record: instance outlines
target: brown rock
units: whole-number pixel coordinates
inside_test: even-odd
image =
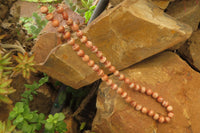
[[[153,132],[160,133],[199,133],[200,129],[199,124],[200,110],[199,112],[200,104],[200,92],[199,85],[200,75],[189,67],[182,59],[175,54],[170,52],[166,52],[161,54],[160,54],[146,60],[122,71],[126,76],[138,83],[157,92],[173,106],[174,110],[174,118],[168,123],[160,124],[155,121],[151,118],[137,111],[123,100],[122,98],[103,83],[100,86],[100,87],[97,99],[97,113],[95,118],[93,122],[93,131],[96,133],[153,133]],[[127,91],[129,95],[133,97],[137,102],[149,108],[153,109],[162,114],[167,115],[163,107],[150,97],[140,93],[129,90],[126,85],[115,78],[114,79],[113,75],[109,77],[116,83]]]
[[[189,25],[194,29],[192,30],[197,30],[200,20],[200,4],[198,0],[184,0],[180,1],[175,1],[171,4],[168,7],[166,13],[172,16],[173,17],[177,18],[176,19]]]
[[[136,1],[130,0],[126,0],[114,8],[105,12],[89,25],[84,31],[88,37],[104,54],[112,63],[118,70],[123,69],[146,58],[158,53],[173,46],[178,43],[186,40],[191,34],[191,27],[175,20],[166,14],[161,10],[159,8],[144,0]],[[81,61],[81,60],[71,48],[68,44],[64,44],[55,48],[49,53],[52,53],[43,58],[38,54],[45,51],[41,51],[36,54],[36,60],[39,64],[38,69],[59,80],[64,83],[73,87],[74,88],[79,88],[86,85],[90,84],[99,78],[85,63]],[[98,59],[87,49],[83,46],[81,46],[90,57],[95,60],[98,65],[99,63]],[[49,24],[45,29],[50,29]],[[52,47],[56,43],[50,44]],[[39,46],[37,50],[40,50]],[[41,63],[41,58],[43,60]],[[48,53],[47,51],[44,53]]]
[[[181,46],[179,50],[178,50],[185,60],[186,59],[192,66],[200,71],[200,30],[197,30],[195,33],[194,31],[191,37],[185,44]]]

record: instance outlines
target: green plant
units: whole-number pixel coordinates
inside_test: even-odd
[[[29,104],[30,103],[28,102],[33,100],[33,95],[31,94],[37,94],[36,88],[37,89],[45,83],[48,82],[49,77],[45,74],[44,73],[45,77],[41,78],[39,81],[39,83],[36,83],[34,80],[34,83],[32,85],[26,84],[23,85],[28,89],[30,90],[23,91],[25,92],[20,96],[24,97],[21,99],[21,101],[27,103],[25,104]]]
[[[23,133],[21,131],[17,131],[15,130],[16,126],[12,125],[10,120],[6,120],[8,121],[2,121],[4,122],[0,121],[0,133]]]
[[[51,115],[49,115],[47,121],[46,119],[45,128],[47,133],[55,133],[56,131],[60,133],[65,133],[67,130],[66,126],[67,126],[65,122],[63,120],[65,119],[65,115],[62,113],[57,113],[54,115],[49,114]]]
[[[8,53],[3,56],[2,55],[0,50],[0,74],[1,72],[3,77],[4,77],[10,74],[12,69],[14,68],[7,66],[13,63],[9,61],[11,60],[10,53]]]
[[[33,66],[35,65],[34,60],[34,55],[33,55],[29,57],[28,54],[29,53],[25,53],[23,56],[21,53],[18,53],[18,56],[13,56],[13,57],[18,63],[17,67],[16,65],[14,69],[13,68],[14,74],[18,74],[22,72],[23,77],[27,79],[31,78],[30,77],[31,70],[33,72],[37,72],[35,68]]]

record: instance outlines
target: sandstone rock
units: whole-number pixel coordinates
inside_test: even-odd
[[[195,71],[179,57],[175,54],[170,52],[164,52],[164,53],[157,55],[122,71],[121,72],[131,79],[144,86],[148,88],[152,88],[153,91],[156,91],[173,106],[174,110],[174,118],[168,123],[160,124],[155,121],[151,118],[139,112],[134,110],[130,105],[125,102],[122,98],[103,83],[100,86],[97,99],[97,113],[93,122],[93,126],[92,130],[96,133],[163,133],[199,133],[200,129],[199,122],[200,112],[199,110],[200,106],[200,91],[199,86],[200,74]],[[162,114],[166,114],[166,113],[161,105],[151,98],[143,94],[129,90],[125,84],[117,80],[113,75],[109,77],[116,83],[120,86],[127,90],[128,94],[134,98],[137,102],[149,108],[156,110]]]
[[[112,63],[118,70],[123,69],[146,58],[158,53],[173,46],[178,43],[186,40],[191,34],[192,30],[190,26],[186,25],[175,20],[171,17],[166,14],[161,10],[157,7],[145,0],[125,0],[114,8],[109,10],[105,12],[94,21],[90,25],[84,29],[84,31],[88,37],[104,54]],[[73,52],[71,48],[68,44],[64,44],[55,48],[51,50],[47,48],[46,52],[43,52],[45,48],[40,47],[41,40],[39,40],[36,49],[41,52],[36,53],[36,60],[38,63],[38,69],[59,80],[65,84],[72,86],[74,88],[79,88],[86,85],[90,84],[99,78],[78,56]],[[102,67],[97,58],[87,49],[83,46],[80,47],[91,57],[98,64]],[[39,53],[48,53],[47,51],[51,51],[50,54],[45,56],[41,57]],[[51,30],[50,25],[46,26],[46,30]],[[50,45],[54,47],[56,45],[54,39],[54,42]],[[43,49],[42,51],[39,50]]]
[[[194,31],[191,37],[185,44],[181,46],[179,50],[178,50],[183,57],[185,59],[194,67],[200,71],[200,30],[197,30],[195,33]]]
[[[181,1],[175,1],[171,4],[169,6],[167,9],[166,13],[172,16],[173,17],[177,18],[176,19],[189,25],[194,29],[192,30],[197,30],[200,20],[200,4],[198,0],[183,0]]]

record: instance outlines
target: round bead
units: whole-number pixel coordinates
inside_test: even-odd
[[[157,101],[160,103],[162,103],[164,99],[160,96],[158,96]]]
[[[127,92],[123,92],[121,95],[122,98],[126,98],[128,95],[128,93]]]
[[[114,73],[115,76],[120,76],[120,74],[118,70],[117,69]]]
[[[162,104],[162,106],[167,107],[169,104],[169,102],[167,101],[163,101]]]
[[[57,30],[59,33],[63,33],[65,30],[64,26],[59,26]]]
[[[139,91],[141,88],[139,84],[136,84],[135,89],[137,91]]]
[[[84,55],[84,51],[82,50],[78,50],[77,53],[78,56],[83,57]]]
[[[56,9],[57,13],[62,14],[64,10],[64,8],[60,6],[56,8],[58,9],[57,10]]]
[[[70,17],[66,22],[67,25],[70,26],[73,24],[73,21]]]
[[[133,89],[135,86],[135,85],[132,81],[129,86],[129,88]]]
[[[168,106],[167,108],[167,112],[168,110],[169,112],[173,110],[173,107],[172,106]]]
[[[88,55],[84,55],[82,58],[82,59],[84,62],[88,62],[89,60],[89,56]]]
[[[81,38],[83,36],[83,32],[80,30],[79,29],[76,33],[77,36]]]
[[[168,117],[172,118],[174,115],[174,113],[170,112],[168,113]]]
[[[69,39],[67,43],[72,46],[75,44],[75,41],[72,37],[70,40]]]
[[[99,66],[96,64],[94,64],[93,68],[92,66],[93,71],[97,71],[96,72],[99,70]]]
[[[80,50],[80,46],[78,44],[74,44],[72,47],[73,50],[75,51],[79,51]]]
[[[104,64],[106,68],[110,68],[111,66],[111,62],[110,61],[106,61]]]
[[[78,31],[79,30],[79,26],[78,25],[74,23],[71,27],[72,30],[74,31]]]
[[[48,13],[50,14],[47,14],[45,18],[49,21],[52,21],[54,17],[52,13]]]
[[[135,101],[131,101],[133,102],[130,102],[131,106],[135,107],[137,104]]]
[[[116,67],[112,66],[109,68],[109,71],[113,73],[116,69],[114,68]]]
[[[94,54],[95,53],[98,51],[98,48],[95,46],[92,46],[91,50]]]
[[[105,74],[101,77],[102,81],[107,81],[108,80],[108,76]]]
[[[100,61],[102,64],[106,62],[106,57],[104,56],[103,55],[100,59]]]
[[[103,76],[104,75],[104,71],[101,69],[99,69],[98,73],[97,71],[98,76]]]
[[[161,116],[160,116],[158,120],[159,122],[160,123],[166,122],[165,121],[165,117]]]
[[[156,113],[152,110],[149,110],[148,112],[148,116],[152,116]]]
[[[125,101],[128,103],[130,103],[132,100],[133,99],[129,96],[125,98]]]
[[[47,14],[48,10],[49,9],[45,6],[43,6],[40,8],[40,12],[44,14]]]
[[[121,95],[123,93],[123,89],[119,87],[118,86],[117,93]]]
[[[89,60],[88,65],[89,67],[93,67],[94,65],[94,61],[93,60]]]
[[[172,119],[169,117],[165,117],[165,121],[168,122]]]
[[[62,15],[64,20],[68,20],[68,13],[67,12],[63,12]]]
[[[157,92],[153,92],[152,95],[152,97],[156,99],[159,95],[158,94]]]
[[[70,32],[66,32],[65,34],[64,32],[63,38],[65,39],[69,39],[71,36]]]
[[[126,84],[130,84],[130,79],[129,78],[125,78],[124,81]]]
[[[110,86],[112,85],[113,81],[110,79],[109,78],[106,82],[107,85]]]
[[[140,91],[141,93],[145,93],[146,92],[146,88],[145,87],[141,87]]]
[[[117,90],[118,87],[117,84],[112,84],[111,87],[112,90]]]
[[[148,112],[147,108],[146,107],[142,107],[141,112],[145,114]]]
[[[120,74],[119,79],[121,81],[125,79],[125,76],[122,74]]]
[[[158,120],[159,118],[159,114],[155,113],[153,116],[154,121],[155,120]]]
[[[137,104],[135,108],[138,112],[139,111],[142,109],[142,105],[138,104],[138,106]]]
[[[59,21],[57,20],[53,20],[52,23],[53,28],[54,27],[58,27],[59,25]]]
[[[82,43],[86,43],[87,41],[87,37],[86,36],[82,36],[80,40]]]
[[[93,45],[91,41],[87,41],[85,45],[87,46],[85,47],[91,48]]]
[[[103,54],[101,51],[97,51],[96,54],[97,57],[100,58],[104,55]]]
[[[150,96],[151,94],[152,96],[152,92],[153,93],[151,89],[147,89],[146,92],[146,94]]]

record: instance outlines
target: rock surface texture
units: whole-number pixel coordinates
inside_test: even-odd
[[[121,3],[112,9],[106,11],[88,26],[84,31],[87,37],[98,47],[100,51],[102,51],[109,61],[118,69],[123,69],[144,59],[158,53],[171,47],[175,45],[180,42],[184,41],[190,37],[192,31],[191,27],[176,20],[164,13],[161,9],[145,0],[126,0]],[[86,85],[90,84],[99,78],[78,56],[72,50],[70,46],[66,44],[59,46],[53,50],[51,49],[57,45],[55,44],[49,44],[53,47],[45,51],[40,51],[40,49],[47,49],[39,44],[40,39],[36,45],[36,60],[38,63],[39,70],[40,70],[68,85],[74,88],[79,88]],[[102,67],[97,58],[91,53],[83,46],[80,47],[98,64]],[[46,54],[44,57],[40,54],[49,53],[48,50],[50,51],[50,54]],[[49,24],[46,29],[48,31]]]
[[[108,87],[103,82],[100,86],[97,99],[97,113],[95,118],[93,122],[93,127],[92,131],[96,133],[199,133],[200,129],[199,122],[200,114],[199,107],[200,109],[200,104],[198,104],[200,101],[200,83],[198,82],[200,79],[200,74],[190,68],[190,66],[178,56],[176,54],[169,52],[165,52],[158,55],[152,57],[142,62],[132,66],[125,70],[121,71],[126,76],[140,84],[152,89],[152,90],[157,92],[173,106],[174,110],[174,118],[168,123],[160,124],[158,123],[148,116],[145,115],[140,112],[136,111],[128,104],[117,94]],[[137,102],[162,114],[167,114],[162,106],[150,97],[140,93],[129,90],[125,84],[116,79],[113,75],[109,77],[116,83],[120,86],[127,90],[128,94],[134,98]]]

